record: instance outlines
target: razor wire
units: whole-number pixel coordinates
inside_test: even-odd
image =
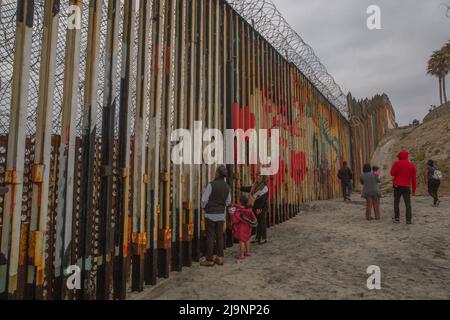
[[[346,97],[342,90],[333,77],[328,72],[326,68],[321,62],[313,50],[289,24],[282,15],[271,0],[228,0],[229,4],[257,31],[288,61],[296,65],[297,67],[312,83],[347,119],[348,117],[348,111]]]
[[[313,50],[286,21],[271,0],[229,0],[229,4],[245,19],[288,61],[294,63],[298,68],[311,82],[344,116],[348,115],[346,96],[318,58]],[[6,0],[1,2],[0,15],[0,70],[1,74],[0,85],[0,134],[8,133],[9,110],[14,52],[15,21],[17,1]],[[27,134],[32,135],[35,130],[35,123],[38,97],[40,54],[39,46],[41,46],[42,38],[43,0],[36,1],[35,20],[33,35],[33,48],[30,83],[29,110],[27,117]],[[54,102],[53,123],[53,133],[58,133],[60,129],[64,75],[64,64],[67,9],[67,3],[61,1],[61,15],[58,38],[57,61]],[[79,135],[81,132],[81,122],[84,91],[84,74],[86,55],[88,14],[87,16],[88,1],[85,0],[82,21],[82,32],[80,68],[80,78],[78,91],[77,130]],[[104,45],[101,45],[100,62],[98,79],[99,83],[97,99],[99,107],[102,105],[104,69]],[[104,44],[106,32],[106,3],[104,3],[101,31],[101,40]],[[136,85],[134,81],[132,85],[133,95],[133,107],[135,104],[135,95]],[[100,112],[98,112],[97,133],[101,130]],[[134,117],[130,116],[132,132],[134,125]],[[133,72],[135,75],[136,60],[133,64]]]
[[[11,91],[13,70],[14,52],[16,24],[16,5],[15,1],[9,1],[9,3],[2,1],[0,8],[0,86],[0,135],[7,134],[9,126],[10,103],[11,97]]]

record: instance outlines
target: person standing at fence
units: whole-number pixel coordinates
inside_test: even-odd
[[[269,189],[267,183],[267,176],[263,176],[259,170],[256,174],[256,180],[252,187],[242,187],[240,192],[250,193],[250,203],[252,203],[253,211],[257,217],[258,225],[256,229],[256,235],[255,239],[252,243],[258,243],[262,245],[267,243],[267,217],[268,209]]]
[[[375,214],[375,220],[381,220],[380,206],[380,202],[381,194],[379,188],[380,179],[373,173],[370,164],[366,164],[363,168],[363,173],[360,178],[360,181],[363,186],[362,193],[362,197],[366,199],[366,219],[369,221],[373,220],[372,217],[372,207]]]
[[[240,249],[239,254],[234,257],[239,261],[251,256],[250,249],[250,241],[252,233],[253,228],[257,227],[257,220],[254,214],[250,204],[249,199],[244,193],[240,198],[239,204],[230,209],[230,215],[233,226],[233,235],[235,239],[239,241],[240,245]]]
[[[417,172],[416,167],[413,163],[409,161],[409,152],[405,151],[401,151],[398,155],[398,160],[394,164],[391,170],[391,176],[393,177],[394,195],[394,208],[395,214],[394,223],[400,223],[400,207],[399,207],[401,198],[403,197],[405,203],[406,209],[406,220],[407,224],[412,224],[412,216],[411,193],[411,189],[414,196],[416,191],[417,185]]]
[[[351,197],[352,187],[353,173],[351,169],[349,167],[347,162],[343,162],[343,167],[339,170],[338,175],[339,180],[340,178],[342,188],[343,198],[344,196],[344,201],[347,202],[351,201],[350,195]]]
[[[220,166],[216,171],[215,180],[209,183],[205,191],[202,196],[202,206],[205,211],[206,229],[206,261],[201,262],[201,266],[207,267],[211,267],[215,265],[224,265],[224,236],[223,232],[226,215],[226,208],[231,205],[231,193],[228,185],[226,181],[227,174],[227,170],[225,166]],[[214,259],[214,244],[216,245],[217,255],[216,259]]]
[[[431,161],[428,161],[426,178],[428,187],[428,191],[430,195],[433,199],[433,206],[438,207],[440,204],[440,200],[438,194],[439,189],[441,184],[442,177],[442,173],[439,171],[435,165],[434,161],[430,160]]]

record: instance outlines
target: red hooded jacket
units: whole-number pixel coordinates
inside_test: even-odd
[[[415,165],[408,160],[410,154],[406,151],[401,151],[398,156],[398,160],[394,164],[391,170],[391,176],[394,177],[393,183],[395,187],[396,186],[411,187],[415,194],[417,185],[416,176],[416,169]]]
[[[233,225],[233,234],[236,239],[243,242],[246,242],[250,240],[252,233],[252,229],[257,225],[257,221],[255,216],[251,208],[245,208],[239,205],[237,205],[230,209],[232,223]]]

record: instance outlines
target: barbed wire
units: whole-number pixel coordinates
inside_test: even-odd
[[[9,125],[11,91],[14,55],[15,50],[14,46],[15,42],[16,20],[16,6],[13,2],[9,3],[2,1],[0,8],[0,135],[7,133]]]
[[[288,61],[294,63],[297,67],[313,84],[347,119],[348,115],[348,109],[345,95],[340,87],[321,62],[313,50],[288,23],[276,7],[272,0],[229,0],[230,5],[245,19]]]
[[[311,82],[344,116],[348,118],[348,111],[346,97],[338,85],[315,54],[313,49],[308,45],[286,21],[271,0],[229,0],[230,5],[245,19],[287,60],[295,64],[298,68]],[[1,75],[0,84],[0,134],[7,134],[8,128],[14,53],[15,23],[17,2],[12,0],[3,0],[0,7],[0,71]],[[27,126],[27,134],[33,134],[35,130],[35,125],[38,97],[40,57],[40,48],[42,41],[43,0],[36,0],[35,5],[35,25],[33,32],[33,51],[31,59],[30,95],[28,99]],[[61,16],[58,35],[53,121],[53,132],[58,133],[60,129],[64,75],[65,42],[67,17],[67,3],[63,1],[61,9]],[[82,22],[80,74],[77,117],[76,121],[78,134],[80,134],[83,101],[84,97],[84,74],[87,42],[88,6],[88,0],[84,0],[84,12]],[[104,69],[104,44],[106,32],[106,2],[103,7],[103,15],[101,29],[101,43],[99,73],[98,102],[99,108],[102,104]],[[99,133],[101,128],[101,120],[99,111],[97,121]],[[133,80],[133,107],[134,103],[136,86]],[[133,76],[136,71],[136,64],[134,60],[133,67]],[[133,129],[134,117],[131,117],[131,128]],[[119,94],[118,89],[115,95]]]

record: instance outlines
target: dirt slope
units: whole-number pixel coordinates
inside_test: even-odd
[[[417,165],[418,173],[418,194],[426,194],[425,178],[426,166],[427,161],[431,159],[437,162],[438,168],[444,173],[444,180],[441,187],[440,194],[450,195],[450,113],[426,122],[415,128],[402,128],[393,130],[383,141],[375,153],[371,164],[379,164],[383,170],[382,181],[383,189],[388,192],[392,189],[389,171],[399,151],[404,150],[408,150],[411,155],[410,159]]]

